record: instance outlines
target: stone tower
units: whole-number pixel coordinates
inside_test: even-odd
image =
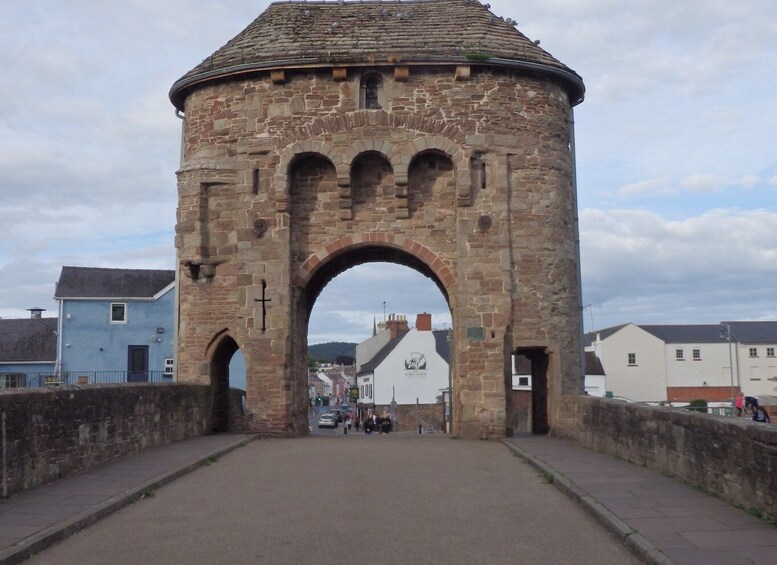
[[[212,383],[217,406],[224,406],[229,360],[238,347],[243,351],[247,371],[246,428],[272,435],[296,436],[307,433],[306,337],[309,315],[319,293],[330,280],[351,266],[372,261],[397,262],[433,279],[450,305],[453,320],[452,353],[453,432],[463,437],[499,437],[512,432],[511,353],[525,353],[532,361],[532,430],[542,432],[553,426],[559,395],[578,394],[581,388],[579,262],[573,159],[572,107],[582,101],[584,88],[580,77],[475,0],[419,0],[398,2],[275,2],[242,32],[175,83],[169,97],[184,120],[183,159],[178,175],[179,202],[176,241],[179,279],[178,381]]]

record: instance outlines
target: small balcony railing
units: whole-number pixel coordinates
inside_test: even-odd
[[[161,371],[69,371],[67,372],[26,372],[0,373],[0,389],[7,388],[30,388],[54,386],[100,384],[106,384],[136,382],[173,382],[173,374]]]

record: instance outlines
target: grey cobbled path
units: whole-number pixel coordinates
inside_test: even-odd
[[[369,564],[611,564],[626,565],[640,562],[588,514],[499,442],[458,440],[443,436],[409,435],[368,436],[353,434],[346,436],[254,441],[183,477],[30,559],[32,564],[211,564],[222,563],[333,564],[346,563]]]

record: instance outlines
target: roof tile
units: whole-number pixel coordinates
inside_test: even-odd
[[[244,30],[176,82],[170,93],[172,101],[180,108],[186,87],[203,80],[213,80],[271,65],[278,67],[290,67],[306,65],[389,64],[413,62],[481,63],[489,59],[496,59],[535,64],[563,71],[575,82],[576,94],[582,95],[582,84],[577,74],[525,36],[504,19],[496,16],[476,0],[412,0],[408,1],[354,2],[274,2]]]

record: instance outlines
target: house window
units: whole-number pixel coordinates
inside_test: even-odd
[[[774,357],[775,355],[775,348],[771,347],[767,347],[766,352],[767,350],[767,357]]]
[[[24,387],[26,382],[26,374],[22,373],[5,373],[0,375],[0,388],[11,388]]]
[[[529,377],[519,377],[518,380],[518,385],[521,386],[529,386]]]
[[[676,360],[680,361],[684,360],[684,353],[683,349],[676,349]]]
[[[174,359],[170,358],[164,358],[164,371],[163,375],[166,377],[172,377],[174,370]]]
[[[111,303],[110,308],[110,319],[111,323],[126,323],[126,303]]]
[[[752,357],[756,357],[758,356],[757,352],[757,348],[749,348],[749,356]]]
[[[374,72],[364,74],[361,81],[360,96],[360,107],[363,109],[382,109],[381,101],[383,92],[383,79],[381,74]]]
[[[631,366],[636,365],[636,354],[634,353],[628,353],[628,366],[629,364]]]
[[[696,360],[701,360],[701,356],[700,349],[693,349],[692,356],[693,354],[693,360],[698,361]]]

